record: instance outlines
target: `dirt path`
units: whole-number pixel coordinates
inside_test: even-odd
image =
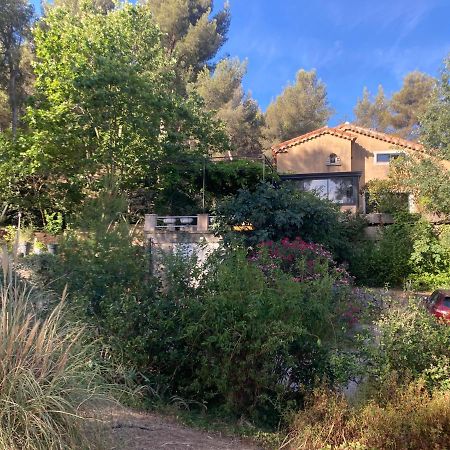
[[[175,450],[184,450],[188,449],[199,450],[258,450],[259,447],[236,438],[225,437],[219,434],[192,429],[180,424],[174,419],[169,418],[152,413],[145,413],[128,410],[111,410],[103,417],[112,428],[112,441],[110,450],[154,450],[158,449]]]

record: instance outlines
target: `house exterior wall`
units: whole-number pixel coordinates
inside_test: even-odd
[[[285,150],[279,150],[276,155],[277,170],[282,179],[294,180],[301,189],[312,190],[325,193],[326,198],[341,204],[341,209],[354,211],[358,209],[365,211],[365,197],[362,191],[365,185],[372,180],[386,180],[389,175],[389,158],[385,155],[377,161],[377,154],[399,153],[404,152],[415,159],[419,160],[431,157],[424,154],[422,146],[391,136],[348,124],[344,124],[335,128],[329,129],[325,127],[281,144],[277,148],[283,148],[287,145],[293,145]],[[340,158],[340,165],[331,165],[326,162],[332,153]],[[431,156],[434,161],[450,171],[450,161],[438,160]],[[308,140],[298,143],[302,138]],[[386,142],[389,140],[397,143]],[[412,201],[411,206],[415,207]],[[402,142],[405,147],[401,147]]]
[[[363,135],[359,135],[354,143],[354,154],[358,155],[358,158],[364,161],[364,166],[362,170],[364,177],[364,184],[373,179],[387,179],[389,172],[389,164],[387,163],[381,164],[376,162],[376,153],[387,153],[401,151],[402,149],[390,143],[368,136]]]
[[[298,144],[277,155],[277,170],[279,174],[300,174],[323,173],[350,172],[352,169],[352,143],[350,140],[336,137],[331,135],[323,135],[318,137]],[[341,160],[341,165],[338,166],[326,165],[327,160],[332,153],[336,154]]]
[[[355,141],[327,134],[309,140],[295,145],[277,154],[277,170],[280,175],[299,174],[319,174],[323,175],[345,173],[360,173],[358,191],[358,201],[359,209],[365,210],[365,198],[361,191],[367,182],[374,179],[387,179],[389,172],[389,164],[376,162],[376,153],[393,153],[403,150],[396,145],[368,136],[355,134]],[[327,160],[332,152],[340,158],[340,165],[327,165]],[[340,208],[356,212],[357,207],[348,205]]]

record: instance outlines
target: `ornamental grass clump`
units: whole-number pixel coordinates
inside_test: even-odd
[[[93,363],[89,346],[85,345],[82,328],[68,323],[64,316],[64,297],[51,312],[47,313],[34,303],[34,295],[30,287],[15,276],[8,259],[8,255],[4,252],[2,257],[3,275],[0,281],[0,449],[16,450],[94,448],[87,438],[87,411],[91,411],[95,399],[100,399],[101,383],[99,375]]]

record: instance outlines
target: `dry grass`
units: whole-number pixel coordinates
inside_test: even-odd
[[[433,450],[450,448],[450,391],[437,391],[430,395],[420,382],[415,382],[403,388],[397,388],[388,401],[384,402],[374,400],[359,408],[350,406],[342,396],[323,391],[317,391],[305,409],[296,416],[293,425],[293,430],[283,448],[299,450],[345,449],[366,450],[370,449],[415,450]]]
[[[49,315],[40,318],[39,308],[33,305],[33,294],[29,287],[15,276],[8,256],[5,251],[2,256],[3,275],[0,285],[0,449],[16,450],[35,449],[79,449],[96,447],[86,439],[86,420],[82,414],[93,405],[93,401],[100,396],[101,382],[93,362],[90,349],[83,343],[83,329],[68,323],[64,317],[64,297]]]

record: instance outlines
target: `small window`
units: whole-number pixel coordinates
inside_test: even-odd
[[[377,164],[389,164],[390,161],[399,157],[402,154],[399,152],[389,152],[384,153],[376,153],[375,158],[375,160]]]
[[[341,163],[340,159],[335,153],[331,153],[327,159],[326,164],[329,165],[340,165]]]

